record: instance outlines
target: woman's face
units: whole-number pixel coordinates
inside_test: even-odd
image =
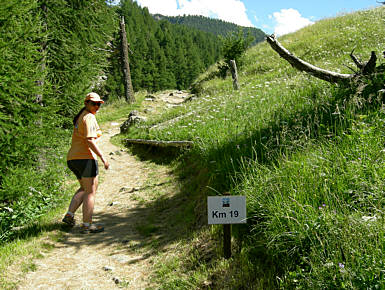
[[[101,103],[99,102],[87,101],[89,102],[85,102],[85,104],[87,111],[91,112],[92,114],[96,114],[96,113],[99,109],[101,105]]]

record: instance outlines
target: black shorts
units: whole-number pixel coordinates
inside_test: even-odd
[[[79,180],[83,177],[96,177],[98,174],[98,165],[97,160],[93,159],[76,159],[74,160],[69,160],[68,159],[67,164],[69,168],[76,176]]]

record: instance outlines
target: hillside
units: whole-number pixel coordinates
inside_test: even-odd
[[[206,253],[208,240],[197,246],[194,255],[168,259],[171,271],[180,271],[179,284],[208,285],[216,290],[225,285],[230,288],[283,289],[301,288],[306,289],[356,289],[385,287],[383,275],[385,235],[383,216],[385,200],[383,196],[385,159],[382,148],[385,142],[384,127],[383,96],[378,92],[383,86],[383,74],[361,79],[349,86],[333,85],[297,71],[275,53],[267,43],[261,43],[250,49],[245,56],[245,65],[239,73],[241,90],[233,91],[231,79],[213,78],[212,69],[203,75],[199,93],[193,101],[149,121],[148,127],[161,123],[166,124],[155,129],[131,131],[129,136],[161,140],[192,140],[198,145],[184,157],[188,159],[180,167],[180,176],[194,176],[191,187],[195,189],[195,198],[202,207],[192,206],[204,229],[206,222],[201,213],[206,211],[201,201],[208,195],[216,195],[227,192],[236,195],[247,195],[248,226],[233,226],[236,237],[235,256],[230,264],[220,264],[220,257]],[[278,40],[294,54],[311,63],[325,69],[345,73],[354,65],[349,55],[353,49],[358,58],[368,60],[372,49],[380,56],[385,48],[383,23],[385,7],[322,20],[297,32],[282,37]],[[191,265],[192,259],[205,262],[198,270]],[[214,237],[220,238],[220,227],[214,227]],[[378,65],[385,62],[379,56]],[[172,282],[165,277],[165,283]]]
[[[106,232],[89,237],[78,233],[79,227],[65,230],[60,221],[77,182],[65,166],[65,152],[68,148],[72,126],[71,118],[82,106],[85,91],[94,89],[95,80],[116,61],[105,38],[117,40],[111,46],[117,49],[118,38],[114,27],[116,12],[140,23],[139,27],[128,23],[130,40],[138,29],[134,52],[144,58],[136,58],[142,89],[154,90],[158,88],[158,67],[149,57],[160,61],[159,54],[148,47],[157,47],[158,39],[166,47],[177,48],[178,54],[172,56],[173,63],[182,64],[175,72],[181,82],[193,79],[183,59],[199,59],[198,55],[184,58],[192,38],[190,32],[176,41],[161,29],[174,27],[165,19],[156,24],[146,9],[130,9],[135,2],[127,0],[122,7],[111,10],[104,0],[76,1],[70,5],[65,1],[40,6],[26,1],[11,0],[0,8],[3,24],[0,35],[6,57],[2,58],[0,121],[1,158],[0,175],[0,271],[0,288],[6,289],[43,287],[44,283],[61,288],[105,288],[122,287],[168,289],[385,289],[385,230],[384,226],[385,150],[384,71],[357,76],[349,84],[332,84],[298,71],[285,61],[264,41],[247,50],[238,74],[241,89],[234,91],[231,77],[219,78],[216,65],[211,66],[194,81],[194,95],[179,91],[164,91],[151,94],[144,90],[136,94],[137,103],[131,105],[119,100],[103,105],[98,118],[106,137],[114,135],[112,141],[123,147],[126,138],[139,138],[163,141],[187,140],[195,143],[190,149],[174,150],[136,146],[121,149],[104,140],[104,146],[112,165],[109,171],[101,173],[95,218],[106,223]],[[367,61],[373,50],[377,55],[377,64],[384,66],[385,32],[384,28],[385,7],[325,19],[278,40],[295,55],[312,64],[328,70],[347,73],[355,66],[350,56],[351,51],[363,61]],[[232,259],[223,259],[222,226],[207,226],[207,195],[246,195],[247,203],[247,225],[232,225]],[[133,109],[146,118],[129,129],[128,133],[117,135],[118,126]],[[106,79],[117,81],[110,87],[121,86],[118,76]],[[182,25],[175,25],[176,32],[188,29]],[[54,281],[47,274],[57,275]]]
[[[219,36],[226,37],[230,33],[236,32],[240,29],[242,30],[245,36],[249,34],[254,39],[251,45],[254,45],[264,40],[265,33],[260,29],[252,27],[244,27],[228,22],[219,19],[215,19],[202,16],[195,15],[173,16],[167,16],[156,14],[152,16],[158,20],[166,20],[170,22],[170,23],[183,25],[195,28],[199,30],[214,34],[214,35]]]

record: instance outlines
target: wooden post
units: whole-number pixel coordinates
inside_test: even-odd
[[[223,245],[224,255],[225,259],[229,259],[231,256],[231,224],[224,224],[223,227]],[[231,195],[229,194],[231,193],[227,192],[225,194],[224,192],[224,197],[227,196]],[[225,206],[222,200],[222,207]]]
[[[127,37],[125,27],[125,23],[124,18],[122,15],[120,24],[121,32],[122,43],[123,65],[124,78],[125,94],[125,98],[128,103],[134,103],[135,101],[134,93],[133,91],[131,79],[129,63],[128,56],[128,48]]]
[[[224,237],[223,243],[224,251],[224,256],[227,260],[228,259],[231,257],[231,224],[225,224],[223,225]]]
[[[233,87],[235,90],[239,90],[239,86],[238,79],[237,69],[235,60],[230,60],[231,70],[233,82]]]

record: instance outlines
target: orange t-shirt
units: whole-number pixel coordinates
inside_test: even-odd
[[[73,130],[71,147],[67,155],[67,160],[82,159],[97,159],[97,155],[90,149],[87,143],[87,138],[99,138],[101,135],[101,131],[96,120],[95,115],[85,110],[80,114],[80,115],[75,126]]]

